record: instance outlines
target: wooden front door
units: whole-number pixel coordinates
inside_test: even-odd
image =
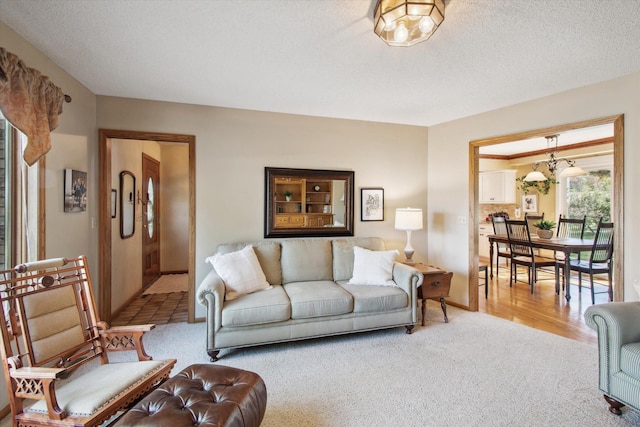
[[[159,175],[160,163],[147,155],[143,154],[142,159],[142,235],[142,287],[145,288],[160,275],[160,253],[159,236],[160,232],[159,221]]]

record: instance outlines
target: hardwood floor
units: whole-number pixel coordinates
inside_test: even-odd
[[[577,276],[572,278],[570,290],[571,300],[567,301],[564,295],[555,295],[555,281],[553,273],[541,272],[532,295],[528,284],[524,282],[514,283],[513,287],[509,287],[509,272],[508,267],[501,266],[499,270],[499,276],[496,276],[494,267],[494,278],[489,280],[489,289],[488,298],[484,299],[484,273],[480,273],[479,302],[479,311],[541,330],[586,343],[597,344],[597,333],[585,324],[583,316],[584,312],[592,304],[589,287],[583,287],[581,293],[577,283]],[[607,293],[595,294],[595,304],[608,302]],[[518,279],[526,281],[526,270],[522,269],[518,274]],[[602,292],[606,290],[606,286],[596,285],[595,292]],[[588,281],[583,275],[583,283],[587,285]]]

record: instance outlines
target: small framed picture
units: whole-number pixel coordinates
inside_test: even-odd
[[[111,193],[111,218],[116,218],[117,214],[117,190],[112,188]]]
[[[64,169],[64,212],[85,212],[87,209],[87,172],[70,169]]]
[[[533,195],[526,194],[522,196],[522,212],[527,213],[538,213],[538,195]]]
[[[383,188],[361,188],[361,221],[384,221],[384,192]]]

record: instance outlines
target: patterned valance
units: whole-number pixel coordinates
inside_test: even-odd
[[[62,90],[51,82],[48,77],[43,75],[38,71],[28,67],[15,55],[0,47],[0,109],[8,121],[28,137],[28,144],[24,153],[24,160],[29,165],[36,163],[40,157],[46,154],[51,149],[51,139],[50,132],[58,126],[58,117],[62,112],[62,106],[65,96]]]

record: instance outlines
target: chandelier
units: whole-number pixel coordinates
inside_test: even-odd
[[[444,19],[444,0],[378,0],[374,14],[374,32],[390,46],[410,46],[428,39],[437,29]]]
[[[569,166],[562,171],[560,175],[561,178],[581,176],[586,175],[586,172],[582,169],[576,166],[574,160],[563,158],[557,158],[558,150],[557,146],[558,142],[558,135],[554,135],[550,136],[546,136],[548,150],[552,143],[555,143],[555,149],[549,153],[549,159],[535,162],[533,166],[533,171],[529,172],[523,180],[527,182],[546,181],[548,178],[541,172],[537,170],[541,164],[545,164],[552,175],[555,175],[559,163],[566,162]]]

